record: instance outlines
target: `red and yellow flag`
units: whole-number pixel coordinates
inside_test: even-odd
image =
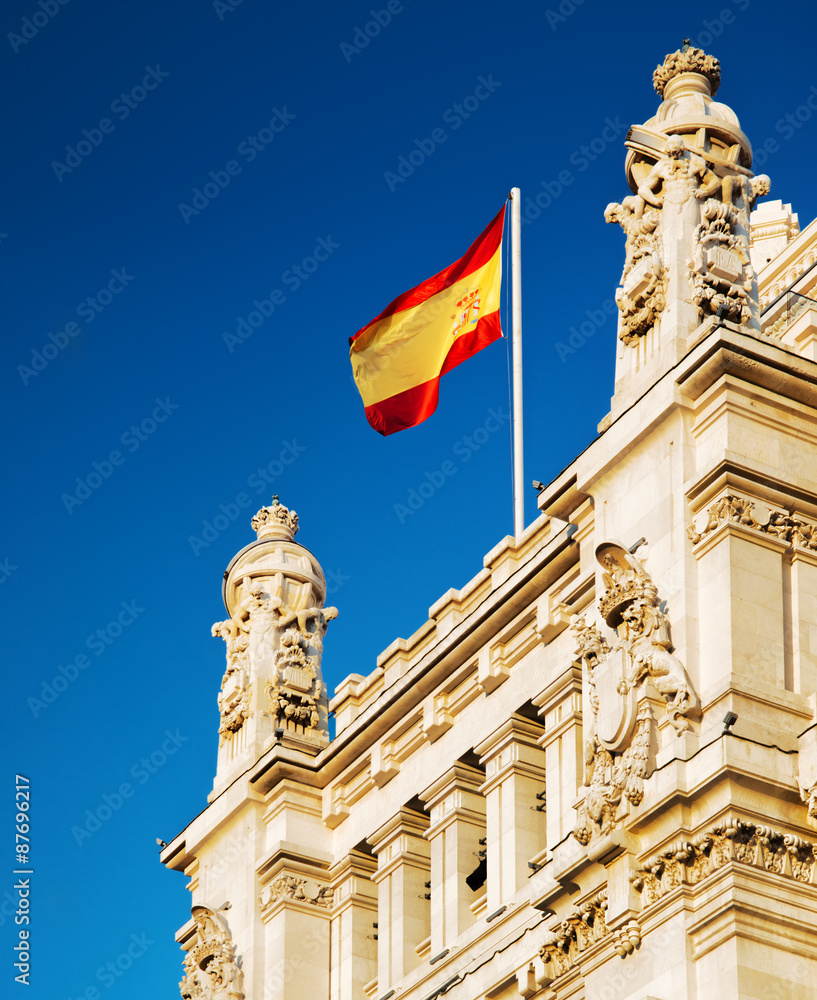
[[[505,206],[463,256],[444,270],[399,296],[350,340],[350,356],[355,381],[363,401],[367,419],[374,429],[384,436],[417,425],[433,414],[437,407],[440,377],[501,336],[499,311],[501,274],[501,247]]]

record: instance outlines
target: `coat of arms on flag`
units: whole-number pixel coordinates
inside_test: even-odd
[[[501,275],[501,251],[505,206],[462,257],[442,271],[397,298],[350,340],[350,357],[356,384],[363,400],[368,421],[380,434],[387,435],[421,423],[436,411],[440,377],[502,336],[499,315]]]

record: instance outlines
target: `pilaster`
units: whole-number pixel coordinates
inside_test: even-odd
[[[538,743],[543,727],[515,715],[492,733],[490,737],[475,748],[486,771],[486,779],[479,789],[485,799],[486,810],[487,866],[487,912],[491,914],[507,903],[526,882],[530,874],[528,860],[539,854],[546,847],[545,754]]]
[[[543,720],[545,731],[538,741],[545,753],[546,783],[549,807],[546,811],[547,845],[552,846],[562,841],[575,827],[575,813],[574,806],[579,788],[583,782],[582,668],[574,661],[539,695],[533,699]]]
[[[431,849],[431,954],[435,955],[451,945],[464,930],[473,924],[476,918],[471,908],[477,892],[466,884],[466,879],[474,874],[485,855],[483,841],[486,835],[486,816],[485,803],[480,790],[485,777],[481,770],[458,762],[419,795],[431,813],[431,824],[425,834]]]
[[[368,839],[377,857],[377,870],[372,875],[378,894],[378,925],[377,972],[379,993],[383,994],[420,963],[416,947],[428,937],[430,924],[428,893],[430,847],[425,837],[429,824],[428,817],[409,808],[404,808],[374,832]]]

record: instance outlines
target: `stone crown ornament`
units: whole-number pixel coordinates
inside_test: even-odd
[[[638,560],[634,558],[630,552],[616,543],[610,542],[597,546],[596,557],[603,570],[603,578],[605,589],[598,601],[599,614],[611,628],[616,628],[622,619],[621,610],[635,600],[642,599],[651,604],[657,599],[657,588]]]
[[[259,539],[277,537],[291,539],[297,534],[299,526],[298,514],[280,503],[278,495],[273,496],[271,505],[260,509],[252,518],[251,525],[256,532]]]
[[[654,89],[663,99],[666,86],[672,79],[682,73],[696,73],[706,77],[710,85],[711,95],[715,94],[720,84],[721,74],[719,60],[713,56],[705,54],[700,48],[689,47],[666,55],[664,62],[655,69],[653,76]]]

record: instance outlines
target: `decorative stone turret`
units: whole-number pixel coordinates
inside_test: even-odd
[[[668,55],[652,76],[655,88],[663,100],[654,117],[642,125],[632,126],[627,137],[626,177],[634,195],[607,206],[605,219],[620,224],[626,233],[626,261],[617,295],[620,317],[614,412],[622,410],[679,361],[714,322],[726,322],[745,330],[760,331],[757,284],[749,253],[749,217],[758,196],[769,193],[769,178],[751,173],[752,149],[732,109],[712,99],[720,83],[719,61],[687,43],[680,50]]]
[[[314,754],[328,743],[328,700],[320,671],[326,623],[337,616],[337,609],[324,606],[326,587],[323,571],[313,555],[293,539],[298,530],[298,514],[282,505],[276,495],[270,506],[261,508],[251,521],[258,538],[236,554],[224,574],[223,595],[228,618],[213,625],[213,636],[221,636],[227,644],[227,666],[218,700],[221,718],[216,788],[260,757],[275,739]]]

